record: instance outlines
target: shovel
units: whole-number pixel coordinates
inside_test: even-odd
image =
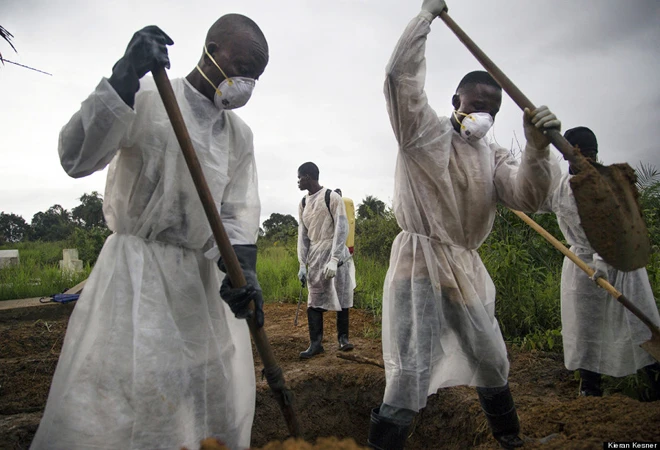
[[[610,265],[621,271],[630,271],[647,266],[650,251],[650,243],[647,230],[638,201],[638,193],[635,186],[636,178],[634,170],[628,164],[616,164],[609,166],[589,163],[561,134],[558,130],[548,130],[546,134],[552,143],[563,155],[577,173],[570,181],[571,187],[575,197],[582,226],[590,243],[599,255]],[[521,109],[535,110],[535,106],[453,20],[444,10],[439,16]]]
[[[598,285],[604,289],[609,293],[619,302],[636,316],[648,327],[651,332],[651,339],[641,344],[642,348],[658,361],[660,361],[660,328],[653,323],[644,313],[620,292],[607,281],[599,277],[596,281]],[[595,271],[548,232],[523,212],[513,210],[511,211],[519,217],[532,228],[540,234],[581,269],[591,277]]]
[[[194,149],[169,79],[163,66],[152,70],[157,87],[182,150],[191,175],[208,219],[221,255],[226,267],[233,286],[241,287],[247,284],[240,265],[229,240]],[[301,437],[301,430],[293,406],[293,394],[286,386],[282,371],[278,365],[263,327],[257,327],[254,318],[254,314],[247,321],[249,329],[258,352],[264,364],[264,374],[285,418],[290,435],[294,437]],[[250,308],[254,313],[254,304],[250,302]]]

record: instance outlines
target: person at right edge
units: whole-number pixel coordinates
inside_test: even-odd
[[[469,73],[462,79],[452,100],[453,115],[440,118],[429,105],[425,91],[425,46],[431,23],[447,6],[443,0],[425,0],[420,14],[410,22],[399,41],[388,65],[384,90],[391,123],[399,145],[395,178],[393,207],[401,232],[393,243],[383,296],[382,329],[383,356],[386,374],[386,388],[381,406],[372,410],[368,442],[375,449],[403,449],[414,417],[426,405],[427,397],[443,387],[466,385],[476,386],[481,406],[495,438],[503,448],[522,447],[519,420],[507,381],[509,368],[504,340],[495,317],[495,287],[477,251],[490,232],[495,216],[497,203],[523,211],[536,212],[548,195],[556,161],[550,152],[544,130],[560,128],[560,122],[545,106],[524,113],[525,149],[518,163],[506,149],[487,142],[485,138],[501,106],[502,89],[488,73],[479,71]]]
[[[540,212],[554,212],[563,235],[571,246],[570,250],[596,271],[591,278],[568,258],[564,258],[561,281],[561,303],[562,333],[565,365],[568,370],[579,370],[581,381],[579,391],[580,396],[602,396],[601,374],[616,377],[622,377],[633,374],[643,367],[649,379],[650,391],[643,393],[642,400],[657,400],[660,396],[660,364],[638,345],[651,338],[650,330],[635,316],[595,283],[601,277],[608,281],[656,324],[660,327],[660,319],[646,269],[642,268],[628,272],[619,271],[608,265],[592,247],[580,223],[576,202],[570,186],[570,180],[577,172],[569,166],[569,173],[555,177],[555,185]],[[590,161],[597,162],[598,148],[596,136],[589,128],[580,126],[566,131],[564,137]]]

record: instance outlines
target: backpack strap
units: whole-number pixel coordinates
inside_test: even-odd
[[[325,193],[325,202],[334,226],[334,219],[330,206],[330,200],[331,192],[333,192],[329,189],[327,189]]]
[[[302,208],[304,211],[304,209],[306,205],[306,197],[305,195],[302,199]]]

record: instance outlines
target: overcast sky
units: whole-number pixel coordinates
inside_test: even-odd
[[[187,75],[199,59],[208,27],[222,14],[234,12],[248,15],[260,25],[270,45],[270,62],[247,106],[236,111],[253,129],[264,221],[273,212],[296,215],[301,193],[297,188],[296,167],[309,160],[320,166],[322,186],[339,187],[358,204],[366,195],[373,195],[391,205],[397,145],[387,117],[383,93],[384,69],[400,35],[423,3],[415,0],[246,0],[235,1],[125,0],[1,0],[0,24],[12,33],[18,54],[0,40],[0,52],[8,59],[52,73],[50,77],[9,64],[0,67],[0,211],[19,214],[29,222],[34,214],[58,203],[68,210],[79,204],[79,197],[94,190],[104,192],[106,170],[79,180],[69,178],[60,166],[56,148],[60,129],[121,56],[133,33],[146,25],[159,25],[176,43],[170,48],[171,78]],[[589,126],[598,136],[601,159],[606,163],[627,162],[635,168],[641,161],[660,167],[659,141],[660,0],[561,0],[549,2],[522,0],[473,0],[468,2],[448,1],[451,16],[536,105],[545,104],[563,121],[563,130],[580,125]],[[481,67],[439,18],[433,24],[427,47],[427,94],[438,115],[449,115],[452,110],[450,99],[461,76]],[[507,96],[495,123],[494,138],[505,147],[510,148],[515,134],[523,142],[522,113]]]

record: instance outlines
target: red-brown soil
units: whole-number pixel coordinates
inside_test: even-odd
[[[305,439],[311,443],[287,441],[287,428],[266,383],[262,378],[259,358],[255,354],[255,370],[258,376],[256,413],[253,428],[252,447],[271,450],[296,449],[351,449],[366,445],[369,422],[369,410],[380,403],[385,385],[383,370],[375,365],[358,363],[337,358],[335,313],[325,313],[325,353],[307,361],[301,361],[297,355],[307,347],[309,338],[303,309],[297,328],[293,326],[295,304],[266,304],[266,331],[278,361],[284,371],[287,384],[295,396],[295,407],[302,424]],[[522,351],[511,347],[509,354],[511,361],[510,384],[518,409],[527,448],[562,449],[602,449],[604,441],[643,441],[660,442],[660,401],[644,403],[619,394],[596,398],[577,398],[578,383],[571,372],[565,370],[561,354]],[[72,305],[47,305],[39,307],[0,311],[0,449],[28,449],[43,410]],[[458,387],[443,390],[429,398],[428,405],[417,418],[415,430],[408,442],[407,449],[431,449],[498,448],[490,434],[474,388]],[[353,354],[380,361],[382,357],[377,324],[373,316],[363,311],[351,310],[351,340],[356,346]]]

